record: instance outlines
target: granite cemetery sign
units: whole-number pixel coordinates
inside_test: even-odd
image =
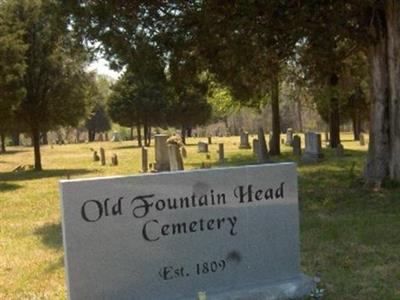
[[[150,300],[195,299],[198,292],[206,292],[208,299],[262,299],[257,297],[279,297],[290,298],[307,294],[314,285],[311,280],[299,272],[299,240],[296,166],[291,163],[153,174],[134,176],[61,181],[63,224],[63,234],[69,299],[119,299]]]

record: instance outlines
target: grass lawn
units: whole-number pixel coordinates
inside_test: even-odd
[[[400,299],[400,188],[395,186],[376,192],[364,189],[361,178],[367,147],[351,141],[351,134],[342,134],[346,155],[341,158],[335,157],[334,152],[326,148],[324,161],[318,164],[305,165],[299,164],[299,184],[301,219],[301,249],[302,269],[311,275],[319,271],[322,275],[322,287],[326,289],[324,299]],[[11,173],[12,169],[21,164],[32,164],[33,155],[31,147],[8,147],[9,153],[0,156],[0,299],[66,299],[58,185],[59,179],[117,175],[138,173],[140,166],[140,150],[130,142],[104,142],[91,144],[42,146],[43,172],[24,171]],[[217,142],[225,142],[226,165],[235,165],[256,163],[251,150],[238,150],[239,137],[214,138],[210,150],[211,158],[207,159],[205,155],[197,153],[197,139],[188,139],[188,157],[185,161],[186,169],[197,168],[204,162],[218,168]],[[90,148],[97,150],[101,146],[105,148],[108,161],[107,167],[93,161]],[[298,161],[291,154],[291,148],[283,146],[283,155],[277,161]],[[112,153],[117,153],[120,165],[112,168],[109,159]],[[153,148],[149,152],[149,162],[154,161]]]

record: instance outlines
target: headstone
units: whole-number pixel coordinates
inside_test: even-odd
[[[259,127],[258,130],[258,143],[257,152],[258,162],[260,163],[264,163],[268,161],[269,160],[268,149],[266,143],[264,132],[262,127]]]
[[[142,147],[141,150],[142,166],[142,172],[145,173],[148,171],[148,149],[146,147]]]
[[[307,162],[316,162],[323,158],[323,156],[321,146],[321,135],[313,132],[309,132],[305,134],[305,152],[302,157],[302,161]]]
[[[259,143],[258,139],[254,138],[252,142],[253,154],[257,156]]]
[[[338,144],[336,148],[335,147],[335,152],[336,156],[344,156],[344,148],[342,144]]]
[[[250,149],[251,147],[249,143],[249,137],[248,132],[241,130],[240,135],[240,142],[239,149]]]
[[[121,141],[121,137],[119,132],[115,131],[112,133],[112,136],[111,141],[114,142],[119,142]]]
[[[293,155],[297,156],[301,156],[301,140],[300,136],[296,135],[293,138],[292,145],[293,151]]]
[[[181,153],[183,158],[187,158],[187,151],[185,147],[181,147]]]
[[[208,144],[205,142],[202,141],[198,142],[198,152],[201,153],[207,153],[208,151]]]
[[[154,136],[155,138],[155,170],[159,172],[164,171],[169,171],[170,169],[168,152],[167,143],[168,135],[164,134],[158,134]]]
[[[118,164],[118,159],[117,154],[114,153],[111,158],[111,165],[113,166],[117,166]]]
[[[169,157],[170,169],[171,171],[184,170],[184,167],[182,158],[180,150],[178,145],[176,144],[168,144],[168,153]]]
[[[286,132],[286,144],[287,146],[291,146],[292,145],[293,137],[293,132],[292,128],[288,128]]]
[[[218,152],[219,158],[219,162],[223,162],[222,163],[225,161],[224,154],[224,145],[223,143],[219,143],[218,146]]]
[[[208,136],[208,143],[209,145],[212,144],[212,137],[210,136]]]
[[[361,146],[365,146],[365,137],[363,133],[360,133],[359,138],[360,147]]]
[[[104,148],[101,147],[100,150],[100,157],[101,165],[103,165],[103,167],[106,163],[105,155],[105,151]]]
[[[99,133],[98,137],[98,141],[104,141],[103,133]]]
[[[99,155],[98,155],[97,151],[93,151],[93,161],[99,161],[100,159]]]
[[[296,164],[291,163],[225,168],[172,173],[61,181],[62,221],[68,292],[68,299],[115,299],[156,300],[195,299],[201,291],[209,299],[292,299],[308,295],[314,287],[313,280],[300,272],[299,221]]]

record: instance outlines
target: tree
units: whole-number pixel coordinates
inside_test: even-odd
[[[15,110],[24,94],[24,90],[22,87],[22,76],[25,69],[24,54],[26,50],[26,46],[22,39],[23,32],[21,24],[11,22],[8,18],[11,12],[11,8],[8,2],[1,2],[0,5],[0,138],[1,148],[0,152],[6,152],[5,139],[5,135],[13,130],[17,125],[15,114]]]
[[[86,56],[82,50],[73,40],[72,34],[68,29],[68,19],[62,15],[61,6],[58,2],[49,0],[9,0],[10,8],[7,18],[11,24],[21,25],[22,39],[27,48],[24,54],[26,68],[23,74],[22,86],[25,92],[16,112],[20,121],[24,123],[31,133],[34,149],[34,170],[42,170],[40,148],[40,133],[61,125],[75,125],[85,115],[84,87],[87,77],[83,68]]]
[[[167,80],[164,72],[165,68],[164,64],[157,54],[156,48],[151,45],[145,39],[134,48],[138,59],[130,62],[127,66],[125,72],[121,78],[112,88],[113,91],[108,104],[109,113],[113,121],[128,127],[136,126],[138,130],[138,141],[141,146],[141,128],[143,125],[145,145],[150,145],[150,130],[151,126],[162,126],[166,124],[166,115],[168,108]]]
[[[106,102],[109,95],[109,84],[106,78],[102,77],[98,77],[96,78],[92,78],[88,86],[87,91],[87,100],[91,108],[91,111],[88,117],[85,121],[85,126],[88,131],[88,138],[90,142],[94,141],[96,132],[104,132],[110,130],[111,126],[110,118],[107,113]]]

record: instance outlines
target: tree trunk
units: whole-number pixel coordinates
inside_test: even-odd
[[[188,127],[187,129],[186,127],[186,131],[187,137],[192,137],[192,127]]]
[[[5,139],[5,135],[2,131],[0,134],[0,138],[1,146],[0,153],[5,153],[6,151]]]
[[[11,136],[12,142],[14,146],[19,146],[20,144],[20,139],[19,132],[15,132],[17,133],[12,133]]]
[[[303,126],[302,113],[302,109],[301,96],[297,97],[296,106],[297,119],[298,127],[297,125],[298,129],[299,132],[303,132]]]
[[[137,130],[137,134],[138,146],[141,147],[142,147],[142,143],[141,132],[141,125],[138,125],[136,126]]]
[[[272,131],[273,133],[271,146],[270,153],[272,155],[280,155],[280,124],[279,101],[279,80],[277,75],[277,73],[275,77],[272,81],[271,92],[271,98],[272,120]]]
[[[390,151],[389,138],[389,110],[388,101],[389,97],[387,55],[387,45],[386,34],[381,32],[382,36],[379,42],[371,47],[370,54],[372,85],[370,133],[368,156],[364,174],[367,184],[376,184],[380,185],[385,178],[389,175],[389,155]]]
[[[134,126],[130,127],[130,140],[133,140],[133,127]]]
[[[390,98],[389,99],[390,125],[390,158],[389,165],[390,179],[397,181],[400,181],[400,4],[399,0],[387,0],[386,5],[387,33],[388,38],[387,41],[387,59],[388,63],[389,85]]]
[[[41,135],[41,140],[43,145],[47,145],[48,143],[48,141],[47,132],[42,132]]]
[[[147,142],[148,132],[148,127],[146,123],[143,125],[144,132],[143,133],[143,137],[144,143],[146,147],[148,146]]]
[[[371,55],[372,79],[373,83],[372,90],[372,96],[370,134],[369,150],[365,170],[365,178],[367,184],[371,184],[380,185],[384,179],[388,177],[393,180],[400,182],[400,124],[399,120],[400,114],[400,70],[400,3],[396,0],[385,0],[385,9],[386,25],[375,25],[375,33],[379,39],[377,43],[371,46]]]
[[[150,147],[151,143],[151,126],[148,126],[147,135],[147,139],[146,137],[147,141],[147,147]]]
[[[32,128],[32,133],[31,131],[32,137],[32,141],[34,149],[34,170],[37,171],[41,171],[42,169],[41,161],[40,144],[40,131],[36,128]]]
[[[88,136],[89,142],[93,142],[95,140],[95,136],[96,132],[93,130],[88,130]]]
[[[185,126],[182,125],[181,130],[181,136],[182,142],[185,146],[186,144],[186,130]]]
[[[355,109],[353,109],[352,117],[352,121],[353,133],[354,139],[355,141],[359,141],[360,137],[361,129],[361,119],[357,113],[357,110]]]
[[[336,148],[340,143],[340,112],[339,99],[334,95],[334,91],[338,84],[339,79],[337,74],[333,73],[329,79],[329,84],[331,88],[332,94],[330,99],[329,108],[329,126],[330,138],[330,142],[329,146],[332,148]]]

